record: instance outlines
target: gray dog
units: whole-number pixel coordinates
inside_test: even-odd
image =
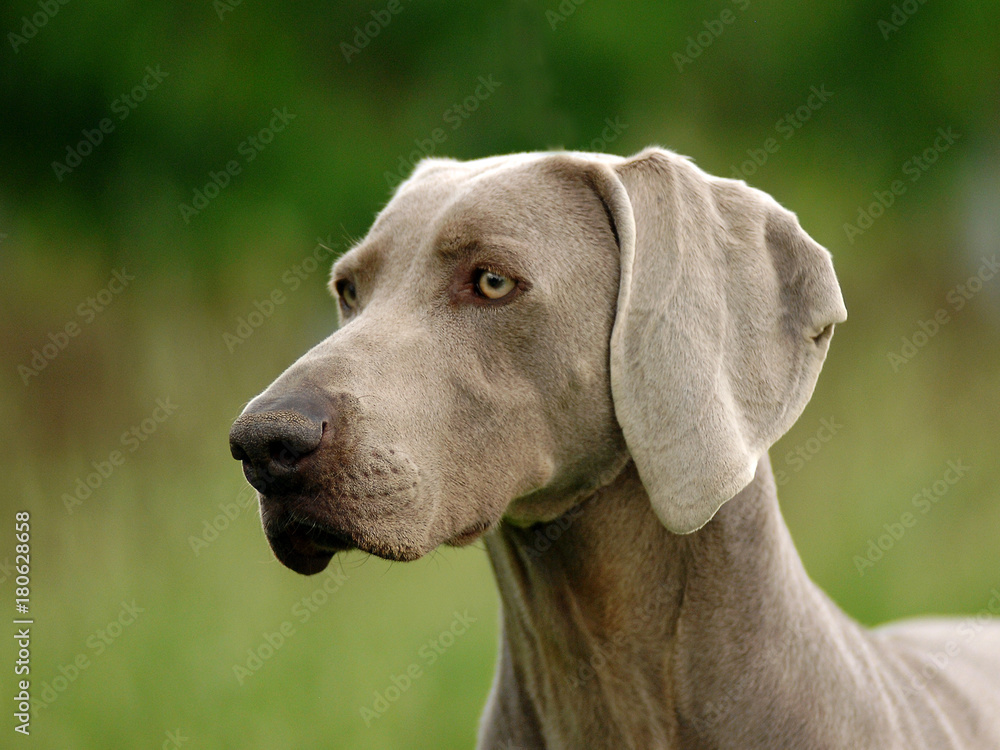
[[[891,749],[1000,748],[1000,626],[978,621],[923,620],[866,631],[842,612],[808,579],[781,516],[766,450],[794,423],[810,397],[836,324],[847,317],[829,254],[804,233],[793,214],[742,182],[710,177],[682,157],[654,147],[629,158],[579,153],[524,154],[469,161],[425,159],[377,218],[367,237],[335,263],[332,285],[341,307],[342,328],[308,352],[247,406],[230,433],[232,451],[259,494],[263,527],[277,559],[300,574],[317,573],[340,551],[357,548],[390,560],[415,560],[441,544],[464,545],[484,537],[503,600],[498,670],[480,731],[481,748],[698,748]]]

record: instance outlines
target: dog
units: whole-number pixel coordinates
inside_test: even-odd
[[[231,429],[231,450],[259,495],[263,528],[278,560],[303,575],[322,571],[335,553],[356,548],[390,560],[415,560],[442,544],[461,546],[484,538],[502,598],[498,670],[479,732],[480,748],[760,748],[901,750],[1000,747],[1000,627],[988,622],[971,638],[956,638],[957,621],[926,619],[867,630],[843,613],[807,576],[781,516],[766,450],[796,421],[811,396],[834,330],[847,316],[829,253],[804,233],[794,215],[742,181],[710,177],[687,159],[657,147],[626,157],[570,152],[520,154],[467,161],[424,159],[377,217],[367,236],[335,263],[331,286],[340,306],[341,328],[305,354],[248,405]]]

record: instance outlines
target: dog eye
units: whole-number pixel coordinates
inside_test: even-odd
[[[492,300],[498,300],[503,298],[510,294],[516,287],[516,282],[510,278],[486,269],[480,269],[477,273],[475,280],[475,286],[479,293],[485,297]]]
[[[336,290],[344,307],[349,310],[355,310],[357,303],[357,294],[355,284],[347,279],[342,279],[336,282]]]

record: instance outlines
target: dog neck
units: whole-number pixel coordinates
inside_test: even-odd
[[[869,731],[855,681],[871,669],[851,654],[866,653],[862,631],[833,605],[807,577],[781,516],[767,456],[759,462],[755,479],[698,532],[682,536],[666,531],[653,512],[633,465],[558,521],[526,528],[504,524],[486,540],[502,599],[502,631],[497,675],[481,731],[481,748],[536,747],[638,748],[780,746],[782,738],[794,738],[795,746],[830,746],[828,739],[844,740],[836,718],[850,715],[860,731]],[[806,696],[822,696],[823,706],[811,705]]]

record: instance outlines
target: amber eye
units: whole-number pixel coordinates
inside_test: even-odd
[[[491,300],[498,300],[504,298],[513,291],[516,285],[515,281],[503,275],[485,269],[479,270],[475,282],[476,288],[480,294]]]
[[[349,310],[354,310],[357,304],[357,294],[355,286],[349,279],[341,279],[336,284],[336,289],[339,296],[344,307]]]

